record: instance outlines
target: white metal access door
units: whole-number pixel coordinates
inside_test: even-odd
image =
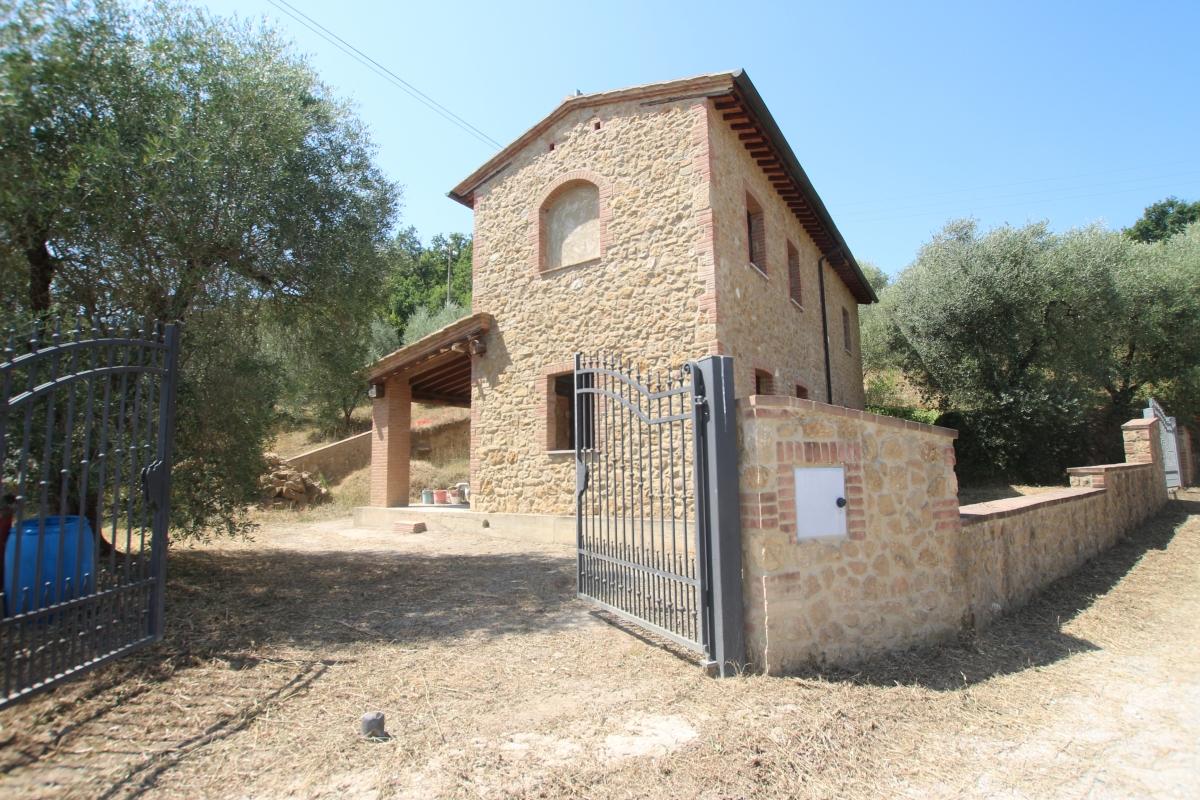
[[[1181,474],[1176,422],[1175,418],[1167,416],[1165,411],[1152,397],[1143,413],[1144,418],[1156,418],[1160,421],[1159,431],[1167,488],[1176,488],[1181,486]]]

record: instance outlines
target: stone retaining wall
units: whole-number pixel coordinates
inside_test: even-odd
[[[371,460],[371,430],[328,444],[321,446],[284,460],[286,464],[299,470],[321,475],[328,483],[335,483],[350,473],[369,465]]]
[[[1138,419],[1123,426],[1128,463],[1071,469],[1071,489],[958,508],[952,430],[784,396],[755,396],[739,402],[740,473],[747,653],[755,667],[776,674],[811,664],[848,664],[875,653],[933,640],[988,621],[1103,550],[1166,503],[1166,492],[1155,421]],[[844,537],[797,541],[794,469],[812,466],[845,467],[848,529]]]
[[[424,427],[413,427],[411,435],[411,458],[428,461],[435,465],[441,466],[456,461],[464,461],[469,458],[470,440],[470,421],[468,417],[460,420],[454,420]]]

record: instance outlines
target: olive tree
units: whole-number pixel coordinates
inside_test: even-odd
[[[905,373],[945,415],[942,422],[960,428],[960,464],[968,477],[995,475],[1034,480],[1058,480],[1064,466],[1120,456],[1119,424],[1137,414],[1137,407],[1151,391],[1172,399],[1180,416],[1194,413],[1197,366],[1200,362],[1200,225],[1161,242],[1142,244],[1096,226],[1053,235],[1044,223],[980,232],[973,221],[952,222],[921,250],[915,262],[883,296],[889,346],[899,356]]]
[[[396,212],[398,191],[373,165],[374,148],[358,120],[272,30],[214,17],[186,5],[160,4],[137,10],[101,1],[5,5],[0,58],[0,163],[6,181],[0,201],[0,265],[25,274],[27,292],[4,291],[5,301],[35,313],[83,314],[96,320],[135,314],[184,323],[178,427],[175,525],[184,533],[198,533],[214,522],[236,531],[241,505],[251,498],[279,384],[263,346],[264,320],[283,319],[311,328],[323,319],[330,337],[344,335],[347,321],[369,320],[387,268],[379,254]]]
[[[914,264],[902,274],[885,297],[891,347],[898,353],[905,373],[939,409],[958,412],[943,422],[961,428],[960,459],[966,472],[1018,473],[1039,479],[1057,474],[1062,463],[1080,452],[1066,444],[1081,441],[1089,391],[1076,366],[1088,351],[1081,329],[1109,279],[1109,268],[1079,253],[1065,254],[1061,238],[1050,233],[1045,224],[999,228],[982,235],[973,221],[953,221],[921,249]],[[1099,238],[1100,231],[1083,231],[1080,237]]]

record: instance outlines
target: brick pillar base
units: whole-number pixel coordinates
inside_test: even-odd
[[[373,426],[371,444],[370,499],[371,506],[387,507],[408,505],[410,486],[411,389],[406,377],[392,377],[384,385],[383,396],[373,399]]]
[[[1122,424],[1122,430],[1126,459],[1126,463],[1156,463],[1162,465],[1161,443],[1159,438],[1157,418],[1138,418]]]

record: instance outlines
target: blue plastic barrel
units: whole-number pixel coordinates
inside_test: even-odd
[[[4,573],[5,615],[34,611],[93,592],[95,584],[94,566],[95,537],[87,519],[77,516],[51,516],[24,520],[10,532],[5,549]],[[40,577],[37,574],[39,531],[43,534]],[[15,563],[17,538],[20,537],[20,564]],[[40,578],[41,591],[34,591],[34,578]],[[81,555],[82,561],[77,572],[77,557]],[[61,542],[61,574],[59,570],[59,554]]]

